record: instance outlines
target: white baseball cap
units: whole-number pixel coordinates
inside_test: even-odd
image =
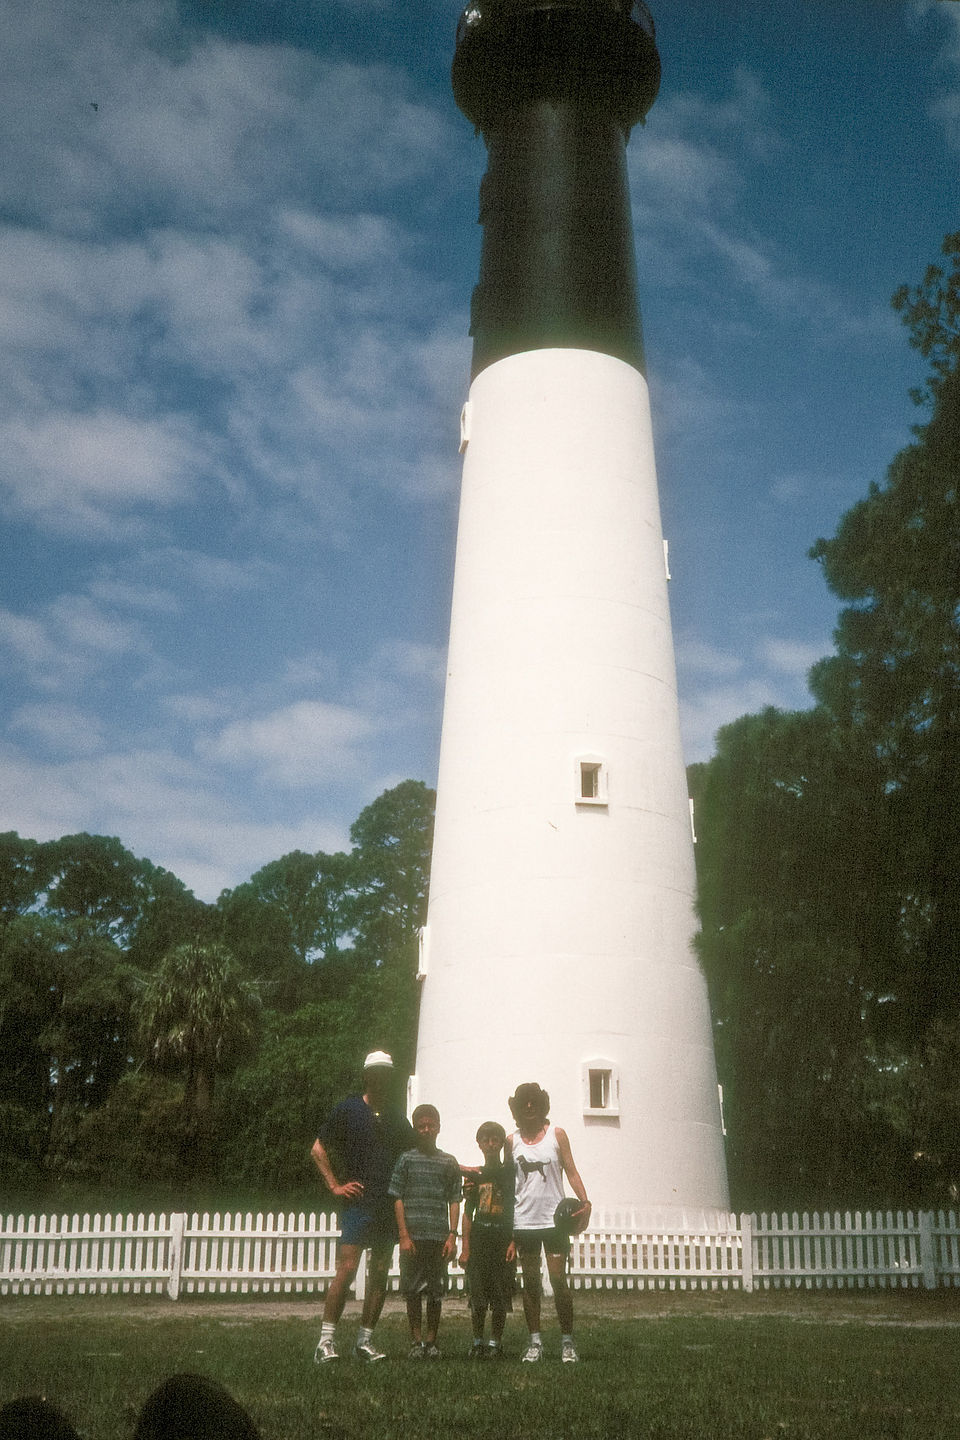
[[[363,1065],[364,1072],[375,1068],[392,1069],[393,1065],[392,1057],[387,1053],[381,1050],[376,1050],[368,1054],[365,1059]]]

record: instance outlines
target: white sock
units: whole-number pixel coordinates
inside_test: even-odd
[[[320,1341],[322,1343],[334,1340],[335,1332],[335,1323],[323,1321],[321,1328]]]
[[[529,1338],[530,1344],[540,1346],[542,1346],[541,1332],[531,1332]]]
[[[369,1344],[372,1338],[373,1331],[373,1327],[360,1327],[358,1331],[357,1342],[358,1345]]]
[[[573,1337],[572,1333],[568,1334],[561,1334],[561,1344],[573,1344]]]

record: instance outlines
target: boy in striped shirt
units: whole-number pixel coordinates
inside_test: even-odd
[[[411,1337],[410,1359],[439,1359],[440,1352],[436,1342],[449,1261],[455,1257],[461,1195],[461,1169],[455,1157],[438,1149],[437,1139],[440,1129],[439,1111],[432,1105],[417,1105],[412,1116],[417,1148],[404,1152],[396,1162],[388,1191],[394,1199],[399,1236],[401,1289],[405,1297]],[[426,1329],[423,1333],[423,1300],[426,1296]]]

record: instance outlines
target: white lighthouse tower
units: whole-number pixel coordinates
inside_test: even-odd
[[[657,96],[660,68],[649,12],[635,0],[473,0],[461,17],[453,70],[454,97],[487,143],[488,167],[481,189],[482,259],[472,309],[473,379],[462,419],[463,474],[428,915],[421,954],[422,992],[414,1096],[440,1106],[443,1146],[469,1161],[480,1121],[497,1118],[510,1129],[507,1099],[520,1082],[537,1081],[551,1094],[553,1119],[565,1128],[597,1214],[640,1210],[671,1222],[728,1207],[728,1193],[706,984],[691,944],[696,928],[693,841],[681,745],[665,560],[635,283],[625,152],[626,138]]]

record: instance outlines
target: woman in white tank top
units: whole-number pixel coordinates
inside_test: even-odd
[[[573,1342],[573,1303],[566,1272],[570,1238],[555,1228],[554,1213],[563,1195],[563,1175],[582,1205],[575,1215],[575,1234],[587,1226],[591,1208],[583,1183],[575,1165],[566,1132],[549,1122],[549,1095],[535,1082],[519,1085],[508,1103],[519,1128],[507,1139],[506,1158],[513,1160],[515,1172],[514,1244],[522,1266],[524,1315],[530,1335],[528,1347],[521,1359],[526,1362],[538,1362],[543,1356],[540,1324],[542,1288],[540,1265],[541,1249],[545,1253],[561,1332],[561,1357],[565,1364],[579,1359]]]
[[[563,1197],[563,1170],[560,1158],[556,1127],[550,1123],[539,1140],[526,1141],[519,1130],[511,1136],[511,1149],[516,1171],[516,1191],[514,1227],[516,1231],[549,1230],[554,1229],[554,1213],[559,1202]]]

